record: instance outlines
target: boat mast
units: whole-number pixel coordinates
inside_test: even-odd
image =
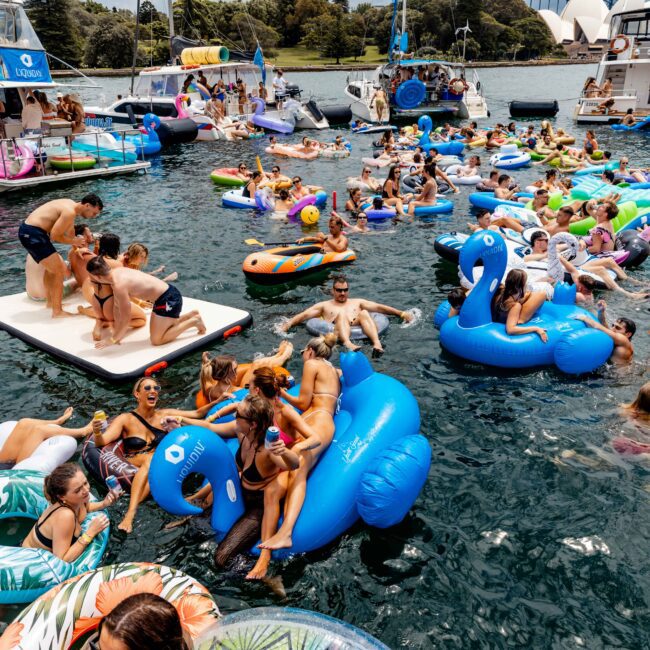
[[[168,0],[167,4],[168,8],[169,36],[170,63],[173,64],[173,58],[174,60],[173,51],[174,27],[173,6],[173,0]]]
[[[134,49],[133,54],[131,74],[130,95],[133,96],[134,86],[135,70],[137,62],[138,47],[139,37],[140,13],[140,0],[137,0],[136,7],[136,25],[135,30]]]
[[[402,8],[402,20],[401,33],[400,37],[403,38],[403,35],[406,34],[406,29],[407,27],[406,20],[407,0],[402,0],[403,7]],[[401,40],[400,42],[400,47],[401,45]]]

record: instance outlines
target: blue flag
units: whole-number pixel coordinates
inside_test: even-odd
[[[259,43],[252,62],[260,68],[262,81],[266,85],[266,72],[265,68],[263,55],[261,47],[260,48]]]

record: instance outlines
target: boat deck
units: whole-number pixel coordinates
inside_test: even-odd
[[[152,165],[146,161],[139,161],[134,163],[89,169],[85,170],[61,171],[54,173],[30,177],[25,177],[13,179],[4,178],[0,179],[0,193],[7,192],[49,184],[71,182],[78,180],[99,177],[130,173],[142,170],[146,171]]]

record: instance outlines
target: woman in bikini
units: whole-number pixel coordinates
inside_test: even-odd
[[[102,433],[102,422],[93,421],[94,442],[97,447],[103,447],[122,438],[125,458],[138,469],[132,481],[129,507],[118,528],[128,533],[132,531],[134,518],[139,505],[149,494],[148,471],[154,451],[166,434],[170,427],[169,421],[174,420],[173,415],[191,418],[203,418],[216,402],[211,402],[200,408],[192,411],[165,408],[161,409],[157,407],[161,387],[154,378],[143,377],[137,381],[132,392],[137,402],[137,407],[132,411],[117,416]]]
[[[73,429],[61,426],[73,415],[73,408],[68,406],[62,416],[53,420],[23,418],[18,421],[0,449],[0,469],[11,469],[16,465],[31,456],[43,442],[55,436],[67,435],[78,439],[85,438],[92,430],[92,420],[84,427]]]
[[[407,216],[404,210],[403,201],[408,201],[411,197],[411,195],[402,196],[400,193],[400,184],[401,170],[396,164],[390,167],[387,178],[382,187],[382,197],[384,204],[395,208],[398,214],[402,216]]]
[[[258,171],[254,171],[242,191],[242,196],[246,198],[254,198],[258,186],[261,182],[263,178],[262,173]]]
[[[204,352],[202,358],[202,364],[199,377],[201,396],[201,402],[218,402],[234,398],[235,391],[248,386],[255,370],[264,367],[273,368],[279,366],[284,366],[291,357],[293,352],[293,344],[285,340],[280,344],[277,354],[257,359],[244,367],[239,368],[236,358],[231,355],[221,355],[211,358],[208,352]],[[209,421],[213,421],[219,418],[212,415]]]
[[[434,176],[435,174],[435,165],[425,165],[423,171],[423,177],[425,182],[421,193],[409,203],[408,210],[408,215],[414,215],[416,207],[421,206],[421,207],[432,206],[436,204],[437,186]]]
[[[291,547],[293,530],[305,500],[307,477],[321,455],[331,444],[335,429],[333,417],[336,411],[341,390],[340,374],[329,361],[332,351],[336,344],[337,335],[332,333],[309,340],[302,352],[304,365],[300,392],[297,397],[281,389],[281,397],[292,406],[303,411],[302,417],[315,433],[308,442],[321,442],[318,447],[302,450],[300,466],[297,470],[279,476],[273,497],[280,499],[286,494],[285,510],[283,523],[277,533],[260,544],[260,548],[271,550]]]
[[[587,241],[589,253],[596,255],[603,254],[614,250],[616,236],[611,222],[618,214],[618,208],[614,203],[608,202],[599,204],[593,215],[598,223],[589,231],[590,237]]]
[[[505,283],[497,290],[492,303],[492,317],[495,322],[505,324],[506,328],[506,333],[512,336],[533,333],[537,334],[545,344],[549,340],[545,329],[534,326],[521,326],[530,321],[546,299],[546,292],[530,292],[526,290],[527,275],[525,271],[518,269],[511,269],[506,277]]]
[[[23,542],[22,547],[40,549],[45,549],[66,562],[73,562],[83,553],[94,537],[103,531],[109,524],[108,516],[102,514],[94,518],[84,533],[80,525],[89,513],[105,509],[115,501],[115,493],[109,492],[103,501],[90,503],[90,488],[87,478],[75,463],[66,463],[56,468],[44,479],[44,494],[51,504],[42,514]]]
[[[300,463],[298,454],[288,448],[282,438],[271,444],[269,448],[265,447],[266,430],[273,425],[275,416],[274,408],[268,399],[250,394],[243,401],[225,408],[230,412],[235,411],[235,420],[227,423],[211,424],[205,420],[188,419],[184,417],[180,419],[182,424],[192,424],[208,428],[223,438],[238,438],[239,444],[235,459],[240,475],[245,512],[233,526],[219,545],[215,555],[215,562],[218,567],[225,567],[233,557],[242,552],[250,549],[259,538],[261,531],[266,489],[280,473],[297,468]],[[210,488],[203,488],[194,497],[204,496]]]

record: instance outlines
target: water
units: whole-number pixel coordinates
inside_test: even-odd
[[[298,606],[339,617],[372,633],[392,647],[642,647],[648,645],[650,583],[647,544],[650,533],[647,465],[628,463],[613,452],[607,441],[620,433],[634,434],[616,413],[617,403],[631,400],[648,375],[648,308],[607,293],[611,314],[632,316],[637,322],[635,363],[626,370],[605,370],[577,381],[552,369],[506,372],[462,362],[443,353],[431,323],[435,308],[457,282],[455,270],[435,254],[432,244],[435,234],[463,227],[471,217],[464,187],[452,216],[398,227],[392,233],[352,240],[359,259],[348,271],[352,294],[419,311],[423,316],[409,329],[393,323],[385,338],[386,356],[374,366],[402,380],[420,401],[423,432],[434,449],[430,477],[416,505],[402,524],[384,532],[358,525],[325,550],[278,565],[288,596],[282,601],[261,584],[244,582],[242,571],[220,573],[210,563],[214,544],[205,518],[169,531],[162,527],[173,519],[149,501],[140,508],[134,533],[126,538],[115,529],[127,505],[124,498],[111,513],[112,533],[105,561],[153,561],[178,567],[206,583],[224,611],[273,604]],[[243,240],[280,241],[300,236],[302,228],[243,211],[223,209],[209,175],[212,168],[254,162],[256,153],[269,165],[262,141],[247,143],[201,143],[167,151],[154,162],[150,175],[89,181],[70,188],[0,196],[0,293],[21,292],[24,251],[15,240],[18,224],[32,208],[46,200],[97,191],[108,206],[93,230],[118,232],[126,244],[138,239],[151,247],[151,269],[162,263],[181,275],[177,283],[184,294],[249,309],[255,324],[242,335],[213,346],[213,352],[233,353],[242,362],[278,346],[280,339],[273,329],[281,318],[325,297],[325,280],[277,291],[248,285],[239,267],[250,250]],[[134,406],[128,386],[114,386],[82,373],[0,332],[3,387],[0,399],[1,419],[60,414],[68,403],[76,406],[75,427],[89,420],[97,408],[112,416]],[[494,119],[506,120],[509,98],[562,98],[557,124],[580,137],[585,131],[571,123],[571,108],[590,66],[482,70],[481,74]],[[360,172],[359,157],[368,154],[370,136],[351,136],[354,157],[341,161],[281,162],[282,169],[344,194],[344,178]],[[192,408],[201,354],[196,353],[176,364],[161,377],[161,404]],[[630,156],[632,164],[648,165],[647,136],[597,128],[600,145]],[[345,76],[342,72],[289,75],[329,103],[335,103]],[[108,98],[127,89],[127,80],[102,80]],[[298,327],[293,338],[297,350],[307,340],[307,333]],[[523,187],[535,174],[528,170],[516,174]],[[301,365],[297,354],[288,369],[299,378]],[[0,617],[8,622],[19,608],[5,608]],[[650,279],[648,265],[634,276]]]

